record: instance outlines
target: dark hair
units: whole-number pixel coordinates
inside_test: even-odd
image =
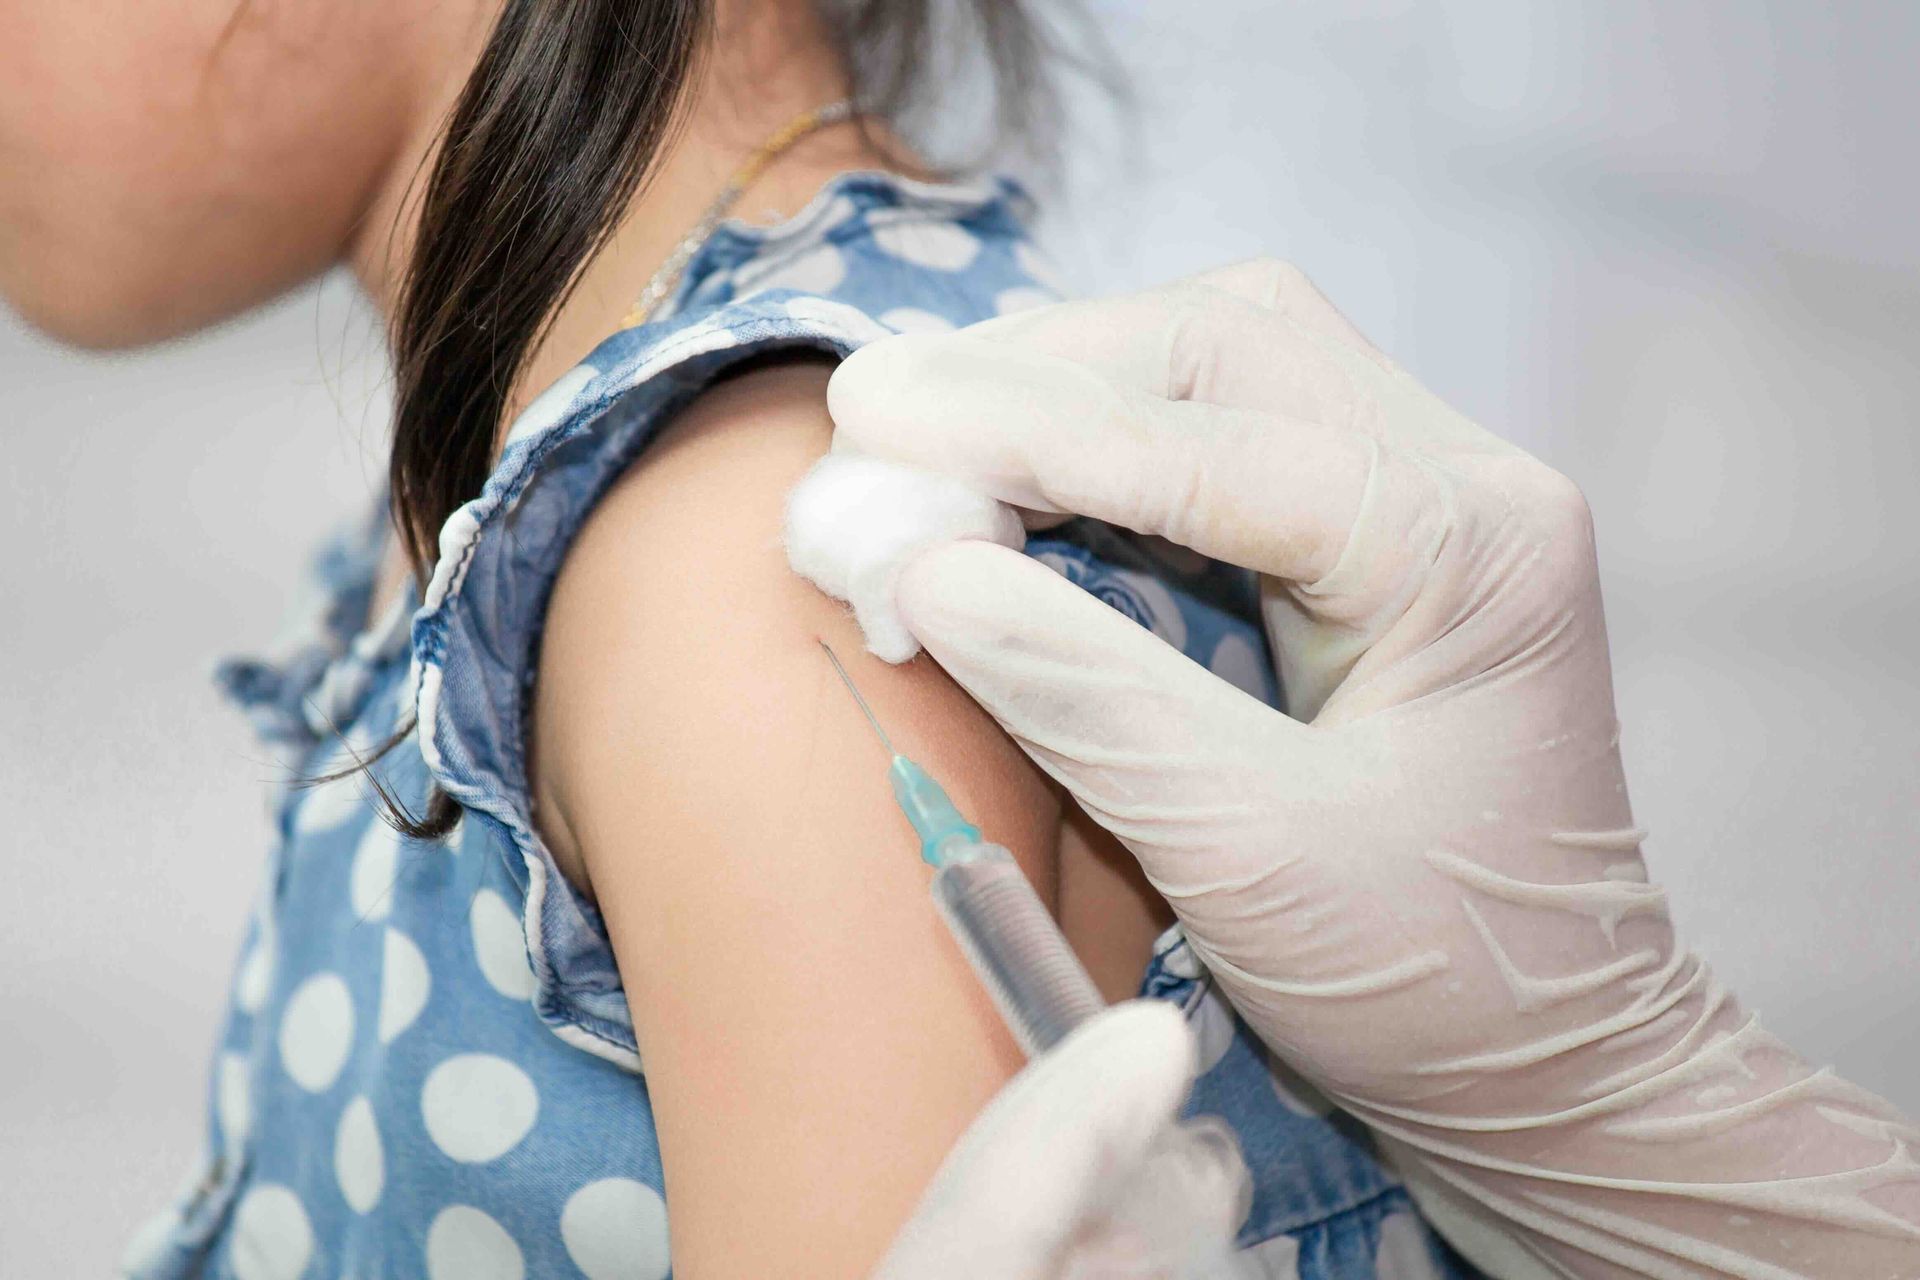
[[[419,220],[389,335],[395,390],[390,485],[391,518],[419,582],[427,581],[440,526],[458,507],[479,493],[490,471],[496,434],[516,379],[589,260],[604,246],[672,133],[712,32],[712,0],[507,0],[448,119],[419,206]],[[821,5],[864,112],[898,122],[923,106],[929,64],[941,79],[974,50],[986,50],[993,134],[1032,137],[1046,97],[1040,71],[1054,40],[1017,0],[841,0]],[[451,830],[460,815],[458,803],[434,787],[424,816],[410,813],[368,770],[389,822],[411,836],[436,839]],[[413,729],[410,722],[357,767],[386,754]]]

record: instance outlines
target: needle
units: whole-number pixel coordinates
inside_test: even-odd
[[[827,655],[838,675],[877,734],[890,755],[898,755],[886,733],[837,656],[824,639],[820,639],[819,643]]]

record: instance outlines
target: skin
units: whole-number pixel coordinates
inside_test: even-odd
[[[271,298],[337,262],[379,190],[391,181],[407,137],[395,124],[419,114],[433,59],[459,46],[459,28],[475,18],[448,8],[347,1],[341,6],[239,5],[227,0],[171,0],[149,5],[103,0],[51,6],[8,0],[0,9],[0,290],[25,318],[54,337],[93,348],[130,346],[188,333]]]
[[[547,618],[529,745],[539,829],[568,877],[596,898],[609,924],[641,1041],[665,1160],[677,1276],[857,1276],[878,1258],[956,1135],[1018,1065],[1018,1056],[927,904],[927,878],[884,786],[884,756],[817,649],[828,639],[903,748],[933,770],[991,836],[1015,850],[1110,997],[1130,995],[1164,911],[1108,839],[1071,811],[992,722],[926,657],[896,669],[867,658],[847,613],[791,576],[777,547],[781,498],[829,440],[820,363],[759,367],[701,397],[598,507],[567,558]],[[234,316],[341,262],[351,267],[377,308],[389,312],[412,240],[414,178],[431,159],[436,130],[482,46],[495,6],[475,0],[340,0],[324,6],[275,0],[77,0],[56,5],[0,0],[0,292],[30,323],[69,343],[105,349],[161,341]],[[843,95],[846,81],[805,3],[722,3],[715,44],[676,141],[531,358],[512,399],[522,405],[612,331],[657,265],[755,145],[801,110]],[[765,222],[797,211],[831,174],[855,167],[913,168],[901,149],[841,127],[803,141],[746,192],[735,213]],[[720,781],[735,772],[755,779],[758,800],[744,805]],[[384,575],[389,593],[407,576],[396,554]],[[738,1231],[740,1204],[755,1204],[755,1231]]]
[[[819,652],[830,643],[899,747],[941,779],[963,811],[1014,853],[1112,1000],[1134,994],[1150,940],[1163,924],[1140,889],[1133,861],[1064,813],[1061,798],[996,724],[927,657],[895,668],[868,657],[849,613],[793,575],[780,548],[781,498],[829,445],[825,365],[809,360],[759,369],[724,383],[698,400],[602,500],[570,551],[550,603],[534,698],[533,771],[540,830],[564,869],[596,898],[607,920],[637,1028],[665,1164],[676,1276],[858,1276],[872,1268],[965,1125],[1021,1064],[1021,1056],[928,901],[929,874],[885,784],[886,753]],[[739,1231],[739,1204],[755,1203],[756,1231]]]
[[[1021,1060],[927,902],[927,874],[886,791],[886,755],[820,653],[816,636],[833,645],[881,718],[987,830],[1016,850],[1044,897],[1056,900],[1058,802],[992,722],[928,662],[895,669],[860,655],[860,635],[844,611],[791,574],[779,549],[779,496],[825,448],[824,369],[802,366],[767,371],[711,391],[601,505],[571,554],[551,607],[534,714],[543,777],[607,915],[641,1037],[667,1171],[677,1275],[857,1275],[874,1261],[965,1124]],[[707,513],[745,491],[767,496],[715,528]],[[754,1232],[738,1230],[742,1191],[756,1204]]]

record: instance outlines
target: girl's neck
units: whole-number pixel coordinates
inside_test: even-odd
[[[702,73],[683,109],[681,125],[657,159],[608,244],[589,264],[523,368],[504,416],[502,430],[525,404],[615,331],[659,265],[702,216],[743,162],[775,132],[803,112],[846,96],[849,80],[811,4],[724,2],[716,5],[715,33]],[[442,70],[428,77],[415,123],[349,252],[355,274],[384,316],[391,317],[411,246],[419,201],[439,129],[487,37],[487,21],[475,21],[447,40]],[[797,212],[833,175],[853,168],[914,168],[904,150],[852,125],[831,126],[796,143],[744,191],[730,214],[751,221],[774,221]]]

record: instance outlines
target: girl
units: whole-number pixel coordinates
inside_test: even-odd
[[[874,1262],[961,1128],[1018,1066],[1018,1055],[928,906],[924,876],[886,792],[883,757],[819,652],[822,638],[842,654],[883,722],[1027,868],[1111,999],[1140,992],[1179,1002],[1200,1025],[1205,1070],[1193,1103],[1237,1125],[1256,1183],[1241,1242],[1271,1275],[1464,1275],[1357,1133],[1283,1078],[1214,994],[1159,901],[929,660],[892,668],[863,659],[852,620],[789,573],[777,545],[782,495],[827,445],[824,385],[833,360],[889,330],[955,326],[1050,297],[1008,182],[936,180],[880,118],[915,80],[934,7],[901,2],[823,13],[790,1],[391,0],[320,7],[186,0],[118,8],[104,25],[67,6],[18,6],[0,93],[0,280],[17,308],[48,332],[90,346],[148,342],[214,322],[345,260],[388,321],[396,381],[388,499],[319,559],[324,605],[306,642],[272,659],[229,662],[223,686],[317,785],[290,788],[213,1065],[206,1161],[181,1198],[136,1239],[126,1266],[138,1277],[856,1276]],[[1243,576],[1079,521],[1033,540],[1029,550],[1228,678],[1274,699]],[[982,3],[982,30],[1020,84],[1039,41],[1010,5]]]

